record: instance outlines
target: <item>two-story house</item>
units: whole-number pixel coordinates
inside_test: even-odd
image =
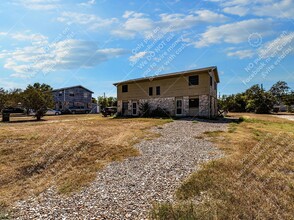
[[[152,109],[159,107],[168,111],[173,116],[190,116],[213,117],[217,116],[217,85],[220,81],[216,65],[215,66],[205,68],[179,72],[167,74],[159,75],[151,77],[147,77],[119,82],[114,84],[117,88],[118,110],[122,115],[129,116],[136,116],[140,115],[139,108],[140,104],[143,103],[148,102]]]
[[[80,85],[76,86],[68,87],[52,90],[53,95],[53,98],[56,110],[61,110],[59,111],[65,110],[71,107],[78,107],[82,106],[86,108],[91,109],[92,107],[92,96],[93,92],[90,90]]]

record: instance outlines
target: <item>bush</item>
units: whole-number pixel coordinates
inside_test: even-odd
[[[157,107],[157,108],[151,111],[151,117],[160,117],[164,118],[166,117],[170,117],[170,115],[169,111],[168,111],[165,109],[163,109],[159,107]]]
[[[143,117],[151,117],[151,107],[149,103],[147,102],[143,102],[145,103],[141,103],[139,106],[140,116]]]
[[[152,110],[151,106],[148,102],[144,102],[139,105],[140,115],[140,117],[159,117],[163,118],[170,117],[170,112],[165,109],[158,107],[157,108]]]

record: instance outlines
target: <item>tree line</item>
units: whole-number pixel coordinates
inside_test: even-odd
[[[274,110],[275,111],[279,110],[273,107],[283,105],[287,106],[287,110],[291,112],[293,111],[292,106],[294,103],[294,92],[288,85],[285,81],[278,81],[267,91],[261,86],[257,84],[248,89],[244,92],[231,95],[223,95],[219,100],[219,108],[226,111],[235,112],[254,112],[260,114],[267,114]]]
[[[31,85],[28,85],[25,90],[19,89],[5,90],[2,88],[0,88],[0,112],[5,109],[10,108],[20,107],[25,110],[25,113],[29,114],[30,111],[36,112],[34,116],[39,120],[44,116],[48,108],[54,108],[54,103],[52,93],[53,88],[49,85],[45,84],[35,83]],[[98,101],[101,109],[112,106],[117,106],[117,99],[114,97],[109,97],[99,96]],[[93,103],[97,103],[97,100],[95,98],[91,98]]]
[[[32,85],[28,85],[25,90],[19,89],[15,89],[8,91],[0,87],[0,112],[6,108],[10,108],[21,107],[28,115],[30,110],[35,112],[34,118],[35,116],[38,121],[44,116],[48,108],[52,108],[54,105],[52,93],[53,88],[46,84],[35,83]]]

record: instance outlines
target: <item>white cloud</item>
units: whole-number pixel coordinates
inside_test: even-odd
[[[225,15],[216,13],[208,10],[199,10],[187,15],[178,13],[168,14],[160,14],[160,20],[153,20],[148,17],[145,14],[132,11],[125,11],[122,17],[127,20],[120,25],[119,29],[112,31],[113,34],[122,37],[126,37],[128,38],[136,36],[137,34],[145,36],[151,33],[154,29],[158,27],[165,32],[170,32],[183,30],[188,29],[198,24],[217,22],[224,22],[228,20],[228,19]]]
[[[70,12],[62,12],[60,16],[57,19],[57,21],[69,24],[76,24],[85,25],[89,27],[89,29],[94,30],[98,29],[96,28],[106,27],[113,24],[113,23],[117,22],[117,18],[103,19],[93,14],[89,14]]]
[[[5,36],[9,33],[6,32],[0,32],[0,36]]]
[[[249,58],[253,57],[255,53],[253,52],[255,51],[249,50],[239,50],[235,51],[231,51],[227,52],[227,55],[230,56],[235,57],[239,57],[240,59]]]
[[[15,3],[22,5],[22,6],[32,10],[50,10],[55,9],[59,7],[59,0],[20,0]]]
[[[272,21],[267,19],[268,20],[262,19],[252,19],[250,20],[246,20],[238,22],[227,24],[216,27],[210,27],[203,33],[198,41],[194,43],[196,47],[203,47],[208,46],[212,44],[218,44],[223,42],[226,43],[233,43],[235,44],[248,41],[248,37],[253,33],[257,33],[263,37],[268,35],[272,33],[272,27],[273,29]]]
[[[18,88],[24,89],[24,84],[22,83],[15,82],[11,81],[11,78],[0,78],[0,88],[5,88],[3,89],[8,90]]]
[[[172,31],[182,30],[190,28],[198,24],[202,24],[203,22],[207,23],[218,22],[224,22],[228,20],[228,18],[222,14],[218,14],[214,12],[207,10],[198,10],[193,13],[188,15],[180,14],[162,14],[160,15],[161,19],[159,22],[162,26],[168,27],[172,27],[171,30]]]
[[[92,6],[96,4],[96,1],[94,0],[89,0],[86,2],[79,3],[80,6],[84,6],[87,7]]]
[[[134,11],[125,11],[125,12],[122,17],[125,18],[133,17],[136,18],[142,17],[146,14],[136,12]]]
[[[294,4],[293,0],[278,0],[280,1],[272,0],[260,0],[256,1],[240,0],[233,0],[219,1],[209,0],[217,3],[222,7],[224,12],[236,15],[243,16],[249,14],[262,17],[286,18],[294,19]]]
[[[258,54],[261,58],[265,59],[265,58],[278,56],[282,54],[283,52],[287,51],[293,53],[294,51],[294,32],[290,32],[290,33],[285,32],[283,33],[275,39],[265,44],[258,50]]]
[[[139,52],[129,57],[129,61],[132,62],[136,62],[140,59],[147,55],[148,53],[145,51],[141,51],[143,52]]]
[[[47,47],[33,46],[19,48],[14,51],[0,51],[0,57],[5,58],[4,68],[11,70],[15,73],[11,76],[18,77],[29,77],[33,74],[40,72],[45,73],[60,70],[76,69],[82,67],[82,68],[95,66],[104,61],[129,53],[125,50],[120,48],[113,48],[99,49],[96,44],[92,42],[70,39],[47,45]]]
[[[265,16],[281,18],[288,18],[293,19],[294,17],[294,2],[291,0],[280,0],[282,1],[274,2],[271,1],[267,4],[266,4],[255,7],[252,8],[254,14],[260,16]]]
[[[112,34],[120,37],[127,38],[133,38],[137,34],[145,35],[154,28],[154,21],[147,17],[146,16],[145,14],[132,11],[126,11],[123,16],[126,20],[126,21],[121,24],[117,28],[112,31]]]
[[[34,44],[42,44],[47,43],[48,38],[45,36],[41,34],[35,34],[29,33],[29,31],[24,32],[26,33],[18,33],[10,34],[11,38],[15,39],[19,41],[29,41]]]
[[[242,16],[244,16],[248,14],[249,10],[247,7],[241,6],[234,6],[230,7],[226,7],[222,10],[225,12],[229,14],[237,15]]]
[[[194,13],[197,14],[197,20],[201,22],[206,22],[210,23],[215,22],[224,22],[228,21],[228,17],[224,16],[226,15],[216,13],[208,10],[199,10]]]

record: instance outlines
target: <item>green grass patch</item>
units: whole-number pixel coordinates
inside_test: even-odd
[[[200,170],[190,175],[181,185],[176,192],[176,200],[173,204],[169,203],[159,203],[154,205],[150,215],[152,219],[246,219],[293,219],[294,213],[294,148],[293,144],[294,136],[294,123],[290,121],[277,119],[270,116],[251,116],[244,116],[241,123],[231,123],[227,132],[218,131],[210,132],[205,132],[205,136],[210,138],[214,143],[228,155],[226,157],[209,162],[203,165]]]

